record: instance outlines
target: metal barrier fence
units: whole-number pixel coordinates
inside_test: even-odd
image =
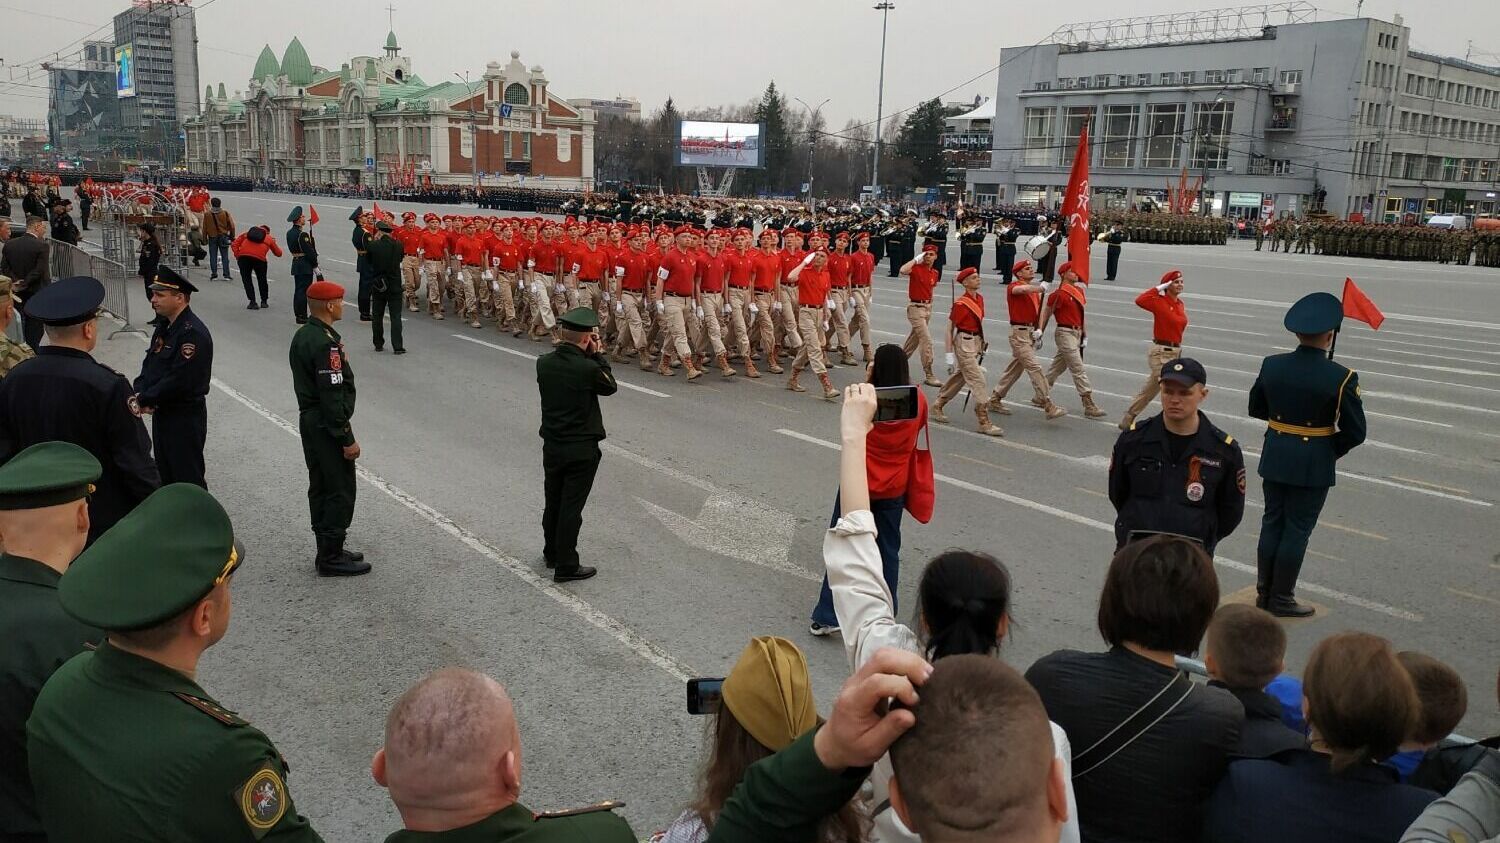
[[[102,308],[122,322],[122,326],[110,334],[110,338],[123,333],[147,334],[146,330],[133,324],[131,318],[132,307],[129,303],[133,297],[142,295],[143,288],[139,277],[121,263],[92,254],[69,244],[54,240],[49,240],[51,278],[58,279],[82,275],[96,278],[104,285],[105,297]]]

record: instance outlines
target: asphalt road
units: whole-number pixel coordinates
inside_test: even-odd
[[[235,581],[233,629],[201,666],[204,687],[269,733],[291,762],[293,797],[328,840],[372,839],[400,825],[392,805],[366,773],[391,702],[417,677],[442,665],[468,665],[499,678],[515,697],[526,753],[525,804],[538,811],[615,798],[643,836],[671,820],[690,797],[705,724],[684,712],[684,678],[725,673],[752,634],[785,635],[806,649],[823,711],[847,673],[839,642],[811,638],[805,629],[821,572],[820,543],[836,487],[837,406],[784,390],[785,376],[687,381],[616,367],[623,390],[604,403],[609,437],[581,539],[584,562],[601,568],[597,579],[558,588],[546,578],[540,555],[541,473],[533,357],[546,349],[499,332],[406,313],[406,357],[375,353],[353,307],[341,325],[360,390],[354,427],[364,452],[351,545],[365,550],[376,572],[350,581],[315,577],[286,351],[293,330],[287,261],[273,262],[271,310],[246,312],[239,284],[207,283],[207,265],[190,276],[203,290],[192,302],[217,342],[207,455],[209,485],[228,508],[251,554]],[[1338,291],[1350,275],[1389,315],[1380,332],[1349,324],[1336,356],[1360,372],[1371,440],[1346,458],[1311,546],[1299,596],[1320,606],[1315,619],[1290,623],[1289,669],[1298,670],[1317,639],[1347,628],[1368,629],[1452,663],[1470,683],[1470,711],[1460,730],[1475,735],[1500,731],[1494,688],[1500,627],[1500,272],[1490,269],[1258,253],[1246,242],[1220,247],[1126,246],[1119,282],[1092,284],[1087,365],[1107,421],[1085,421],[1066,377],[1053,395],[1072,415],[1049,424],[1017,390],[1003,440],[977,435],[972,415],[950,410],[954,425],[931,427],[939,484],[936,518],[904,528],[908,570],[950,545],[987,550],[1010,566],[1016,585],[1014,633],[1003,655],[1020,668],[1057,647],[1097,648],[1096,597],[1113,545],[1105,472],[1117,418],[1143,378],[1151,318],[1131,301],[1171,266],[1187,273],[1188,349],[1209,371],[1208,415],[1243,443],[1252,471],[1264,425],[1245,417],[1246,394],[1263,355],[1292,346],[1280,323],[1287,304],[1310,290]],[[1227,600],[1250,599],[1261,494],[1253,480],[1246,522],[1220,548],[1221,588]],[[347,201],[315,198],[326,274],[355,290]],[[241,225],[270,222],[280,240],[287,211],[305,197],[227,194],[226,205]],[[877,272],[876,340],[899,342],[906,332],[904,285]],[[99,357],[133,376],[145,344],[124,334],[100,345]],[[914,605],[915,573],[898,590],[903,614]],[[860,378],[862,369],[835,368],[838,386]],[[947,283],[934,310],[947,314]],[[991,384],[1003,365],[991,357]]]

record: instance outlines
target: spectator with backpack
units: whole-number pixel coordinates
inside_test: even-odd
[[[284,254],[267,226],[262,225],[253,227],[233,241],[231,249],[237,259],[241,278],[248,301],[247,309],[252,310],[268,308],[267,253],[280,257]],[[259,304],[256,299],[256,288],[252,283],[252,274],[258,282]],[[228,264],[226,259],[226,278]]]

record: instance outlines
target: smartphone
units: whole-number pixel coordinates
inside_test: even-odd
[[[715,713],[719,708],[722,697],[723,678],[695,678],[689,680],[687,686],[687,709],[689,714],[696,715],[703,715]]]
[[[877,404],[873,420],[878,423],[911,420],[916,418],[918,414],[917,386],[913,385],[890,387],[877,387],[875,391]]]

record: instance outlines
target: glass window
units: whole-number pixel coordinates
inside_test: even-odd
[[[1197,71],[1185,71],[1180,74],[1181,85],[1191,85],[1196,84],[1197,76]]]
[[[525,105],[529,104],[529,96],[526,87],[519,83],[511,83],[505,89],[503,97],[503,101],[508,104],[517,105]]]
[[[1101,166],[1125,168],[1134,166],[1135,152],[1135,137],[1137,129],[1139,110],[1135,105],[1111,105],[1106,107],[1103,128],[1103,150]]]
[[[1459,163],[1458,159],[1449,157],[1442,158],[1442,172],[1441,179],[1445,181],[1456,181],[1459,171]]]
[[[1495,170],[1495,161],[1491,160],[1483,160],[1479,161],[1478,178],[1479,181],[1488,183],[1493,181]]]
[[[1112,76],[1109,74],[1098,74],[1093,77],[1092,86],[1098,88],[1103,88],[1112,86]]]
[[[1205,82],[1209,84],[1224,84],[1224,72],[1220,70],[1209,70],[1205,72]]]
[[[1052,86],[1052,81],[1040,81],[1036,83],[1035,90],[1040,91],[1044,91],[1051,90]]]
[[[524,160],[530,160],[532,156],[532,137],[531,133],[527,132],[522,134],[522,156]]]
[[[1081,76],[1076,78],[1076,86],[1074,87],[1085,89],[1090,88],[1090,77],[1086,76]]]
[[[1147,86],[1151,85],[1152,76],[1148,73],[1137,74],[1136,83],[1139,86]]]
[[[509,161],[513,156],[512,133],[506,131],[503,135],[503,158]]]
[[[1284,70],[1280,72],[1280,82],[1282,85],[1293,84],[1300,84],[1302,80],[1302,70]]]
[[[1475,171],[1477,168],[1477,161],[1474,159],[1462,159],[1458,179],[1460,181],[1468,182],[1474,180]]]
[[[1388,173],[1389,177],[1398,178],[1404,170],[1404,163],[1405,155],[1401,153],[1392,153],[1390,157],[1390,161]]]
[[[1175,167],[1181,163],[1181,134],[1185,127],[1186,104],[1181,103],[1167,104],[1151,104],[1147,106],[1146,127],[1146,146],[1143,167]]]
[[[1225,79],[1228,84],[1239,84],[1242,80],[1242,70],[1237,68],[1226,70]]]
[[[1024,149],[1023,159],[1024,165],[1032,166],[1049,164],[1053,159],[1052,149],[1056,139],[1056,110],[1051,107],[1034,107],[1024,109]]]
[[[1268,82],[1270,78],[1270,68],[1264,67],[1255,68],[1253,67],[1251,81],[1256,84],[1264,84]]]
[[[1160,74],[1159,80],[1159,84],[1168,86],[1177,84],[1176,74],[1171,72],[1165,72]]]
[[[1198,103],[1194,105],[1193,144],[1191,167],[1202,169],[1223,169],[1227,164],[1234,103],[1226,102],[1210,103]]]
[[[1070,164],[1075,154],[1078,141],[1086,125],[1090,129],[1090,135],[1097,134],[1094,130],[1093,121],[1096,110],[1095,106],[1074,106],[1066,108],[1065,125],[1065,132],[1062,143],[1058,149],[1058,164]]]

